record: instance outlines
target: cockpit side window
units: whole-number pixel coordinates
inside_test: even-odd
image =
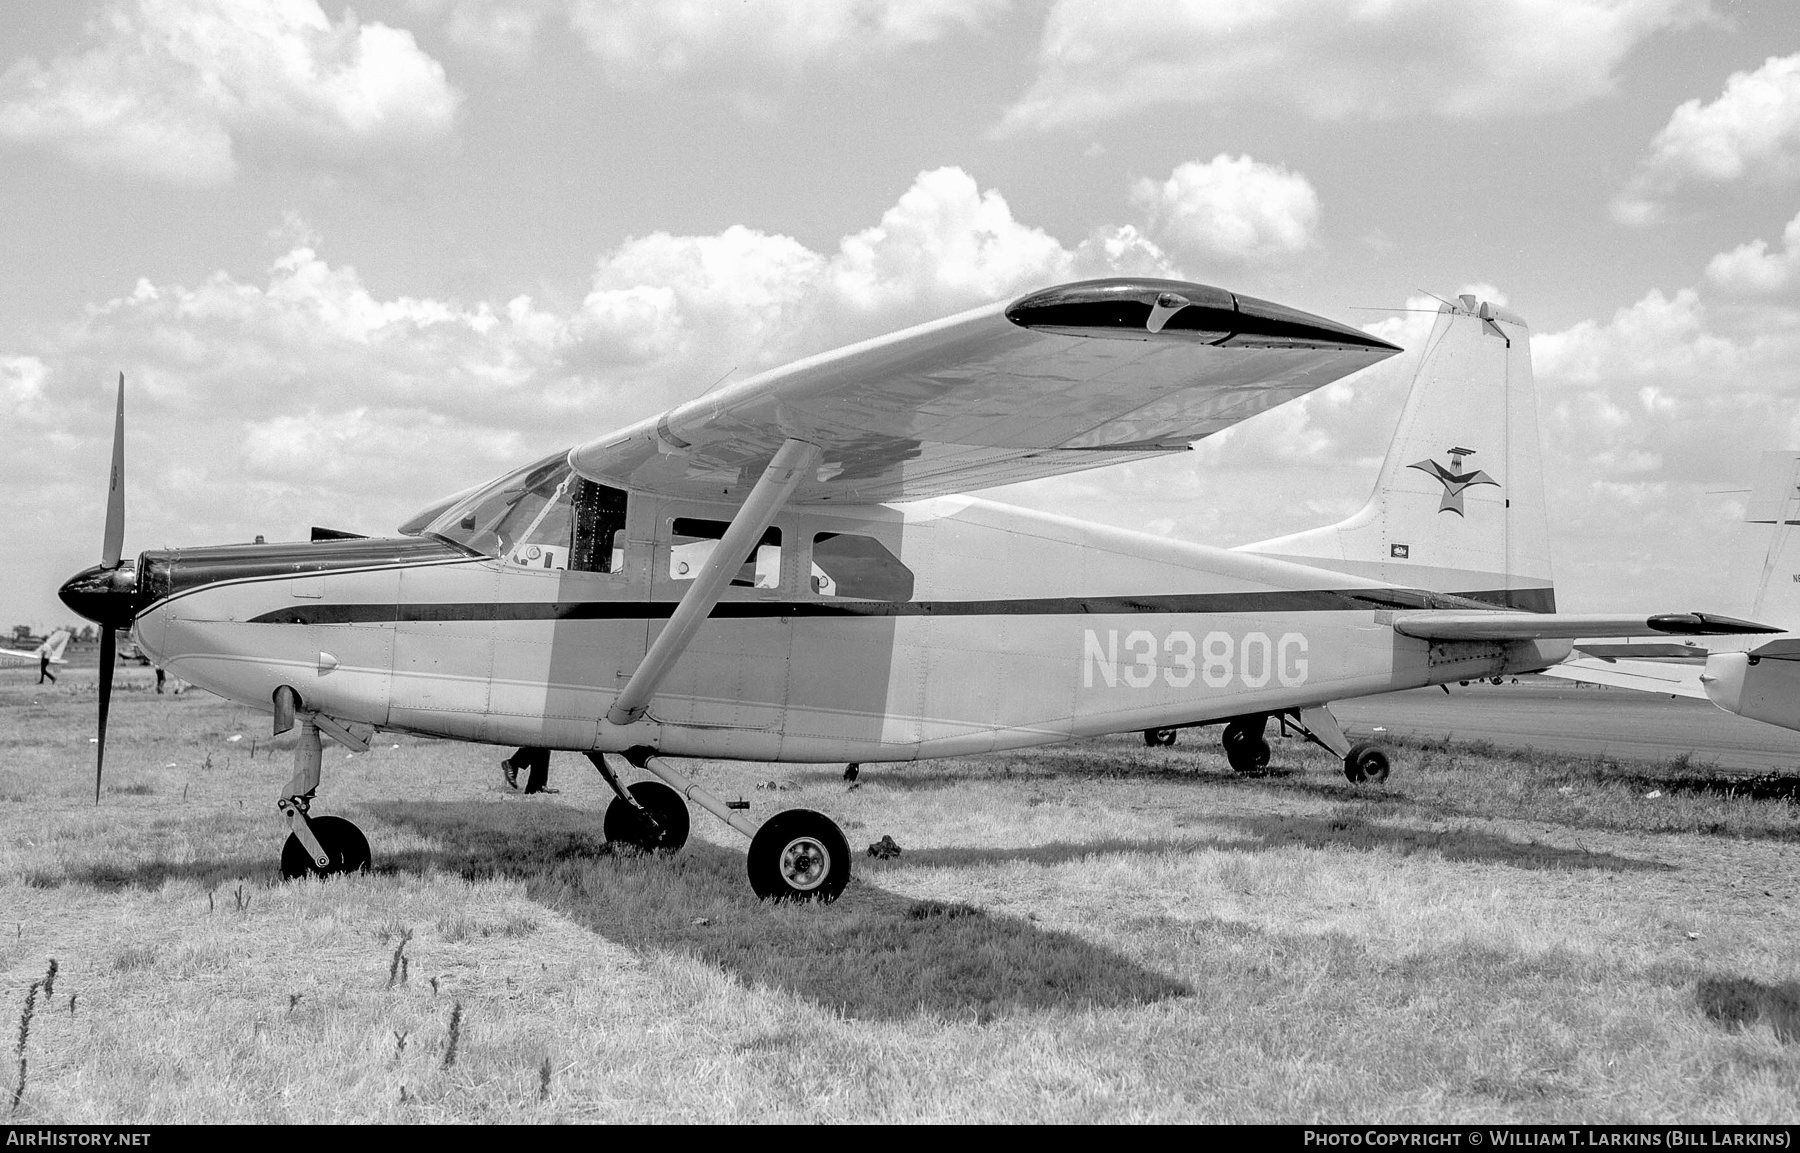
[[[574,517],[571,567],[580,571],[601,572],[619,572],[623,565],[623,550],[615,544],[626,525],[627,493],[577,476],[572,499]]]
[[[557,453],[497,480],[449,508],[432,522],[425,532],[523,567],[612,573],[623,569],[622,550],[617,547],[619,533],[624,529],[627,495],[624,491],[597,484],[575,474],[566,461],[566,453]]]

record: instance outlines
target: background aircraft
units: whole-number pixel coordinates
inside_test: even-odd
[[[1649,645],[1588,642],[1577,644],[1578,657],[1547,670],[1548,675],[1578,681],[1710,700],[1723,710],[1786,728],[1800,730],[1800,631],[1790,631],[1779,636]],[[1730,607],[1791,629],[1800,630],[1800,539],[1793,530],[1800,522],[1800,452],[1772,451],[1761,455],[1730,565],[1729,594],[1737,602]]]
[[[66,664],[62,654],[73,634],[67,629],[58,629],[49,634],[37,647],[29,651],[0,648],[0,667],[16,667],[22,665],[36,665],[46,653],[52,664]]]
[[[123,561],[123,385],[116,419],[113,482],[102,562],[65,583],[64,602],[96,622],[130,625],[138,644],[173,675],[272,713],[276,732],[300,725],[296,772],[277,801],[292,829],[282,863],[287,876],[366,867],[368,843],[350,822],[308,814],[320,771],[319,732],[359,749],[376,727],[482,742],[584,751],[618,794],[605,819],[606,836],[672,850],[686,840],[690,800],[749,837],[749,881],[762,897],[836,897],[850,877],[848,843],[826,815],[790,809],[759,825],[680,772],[675,757],[837,762],[901,761],[1038,745],[1104,733],[1224,721],[1234,768],[1265,764],[1264,725],[1275,715],[1341,756],[1351,781],[1387,776],[1385,753],[1346,741],[1327,704],[1345,697],[1544,667],[1568,656],[1570,636],[1759,631],[1757,626],[1701,615],[1558,615],[1554,609],[1527,329],[1519,318],[1469,298],[1441,308],[1370,504],[1343,524],[1228,551],[975,500],[963,491],[1171,452],[1399,351],[1357,329],[1217,288],[1175,281],[1120,279],[1063,285],[790,364],[543,459],[419,514],[392,537],[149,551]],[[614,753],[656,777],[625,788],[605,754]],[[105,629],[100,700],[102,757],[113,651]]]

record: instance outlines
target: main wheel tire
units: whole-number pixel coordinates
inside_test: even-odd
[[[1171,747],[1176,743],[1177,735],[1177,730],[1172,728],[1152,728],[1144,731],[1143,736],[1144,744],[1148,747]]]
[[[1365,742],[1354,745],[1344,758],[1344,772],[1346,779],[1353,783],[1383,783],[1389,778],[1390,766],[1386,753],[1378,746],[1372,743]]]
[[[798,809],[779,812],[764,823],[753,838],[747,854],[747,872],[753,891],[761,899],[835,901],[850,879],[850,851],[844,835],[830,819],[814,811]]]
[[[1270,748],[1263,736],[1267,718],[1262,716],[1235,720],[1226,725],[1221,741],[1229,764],[1237,773],[1258,773],[1266,770],[1270,759]]]
[[[331,861],[325,868],[318,867],[297,836],[290,834],[284,845],[281,860],[281,870],[284,880],[294,880],[308,876],[325,878],[342,874],[367,871],[371,861],[370,848],[365,836],[355,824],[341,817],[328,815],[309,818],[309,823],[315,836]]]
[[[690,829],[690,814],[680,794],[661,781],[642,781],[629,786],[628,792],[655,820],[657,827],[651,828],[636,809],[619,797],[610,803],[604,818],[603,829],[607,841],[631,844],[643,850],[679,850],[686,842]]]

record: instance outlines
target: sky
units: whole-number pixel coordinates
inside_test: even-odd
[[[1533,333],[1560,608],[1576,611],[1692,610],[1724,604],[1722,559],[1760,451],[1800,447],[1800,12],[1790,0],[1406,0],[372,0],[27,0],[0,16],[0,523],[12,551],[0,572],[0,626],[66,623],[56,586],[100,557],[115,380],[127,376],[127,550],[306,536],[313,525],[381,535],[436,498],[769,366],[1060,281],[1107,275],[1169,275],[1270,298],[1416,346],[1440,297],[1470,290],[1525,316]],[[1410,359],[1403,355],[1172,456],[983,494],[1180,539],[1229,546],[1338,520],[1363,503],[1398,415]]]

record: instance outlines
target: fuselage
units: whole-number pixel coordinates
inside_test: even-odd
[[[278,686],[292,685],[308,710],[387,729],[499,744],[613,751],[646,744],[668,755],[792,761],[903,760],[1030,746],[1092,735],[1274,712],[1403,688],[1544,667],[1567,654],[1566,642],[1430,643],[1393,632],[1394,610],[1464,606],[1456,598],[961,497],[857,509],[810,506],[786,511],[676,665],[642,722],[616,727],[603,717],[686,589],[708,525],[723,525],[735,508],[631,494],[610,573],[553,568],[557,555],[492,557],[425,536],[145,552],[137,562],[146,601],[133,626],[139,646],[178,677],[264,710]]]

